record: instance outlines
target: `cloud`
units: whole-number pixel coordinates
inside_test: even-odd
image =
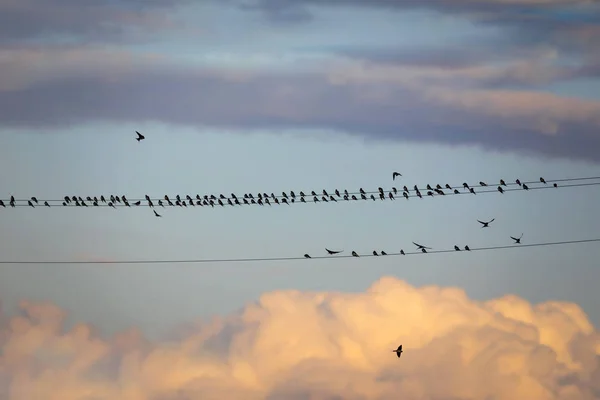
[[[432,286],[417,288],[391,277],[383,277],[363,293],[278,291],[265,294],[239,312],[196,325],[168,341],[151,343],[136,329],[108,338],[101,338],[91,325],[77,324],[69,330],[64,329],[65,312],[54,305],[22,302],[20,315],[5,320],[0,341],[0,394],[8,400],[19,400],[36,398],[76,400],[91,399],[213,399],[234,398],[257,399],[398,399],[482,399],[591,400],[600,398],[600,336],[577,305],[554,301],[533,305],[520,298],[510,295],[485,302],[471,301],[461,289]],[[399,361],[391,351],[402,342],[405,352]]]
[[[137,30],[148,32],[174,27],[174,22],[170,19],[168,11],[173,11],[175,7],[187,4],[189,0],[112,0],[100,2],[85,0],[8,0],[0,2],[0,44],[9,44],[18,41],[36,39],[47,41],[55,39],[66,39],[80,41],[120,41],[126,38],[133,38]]]
[[[4,72],[0,80],[0,122],[5,127],[65,127],[94,121],[113,122],[153,121],[199,127],[211,126],[238,129],[326,128],[350,133],[377,140],[403,140],[475,145],[493,149],[534,152],[541,154],[599,161],[600,156],[595,149],[600,148],[600,102],[559,96],[542,92],[486,88],[492,82],[504,79],[536,80],[545,73],[538,71],[535,78],[535,59],[502,67],[480,66],[450,69],[381,65],[338,59],[321,63],[303,71],[288,72],[262,69],[212,68],[200,65],[178,64],[154,54],[139,54],[88,47],[84,49],[75,47],[31,50],[6,50],[0,52],[0,64]]]

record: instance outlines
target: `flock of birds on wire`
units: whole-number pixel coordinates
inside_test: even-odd
[[[411,197],[423,198],[424,194],[431,197],[449,194],[476,194],[475,188],[489,187],[487,183],[481,181],[478,186],[464,182],[461,188],[453,188],[449,183],[442,187],[439,183],[434,187],[428,184],[421,189],[416,185],[410,190],[405,184],[401,191],[394,187],[386,193],[382,187],[373,192],[367,192],[361,188],[356,192],[341,191],[336,189],[330,193],[324,189],[319,193],[313,190],[308,194],[301,190],[297,195],[293,190],[288,193],[282,192],[279,197],[274,194],[258,193],[255,197],[251,192],[239,197],[232,193],[229,197],[222,194],[217,196],[213,194],[201,196],[197,193],[194,199],[189,194],[184,197],[177,195],[172,199],[167,194],[161,199],[153,199],[145,194],[145,202],[153,210],[155,217],[163,217],[154,209],[155,205],[163,208],[167,206],[192,207],[198,206],[202,207],[254,205],[262,206],[283,205],[289,205],[294,203],[351,201],[366,200],[393,200],[401,196],[407,200]],[[16,200],[14,196],[7,200],[0,200],[0,207],[7,207],[28,206],[34,208],[39,205],[50,207],[52,203],[62,202],[62,206],[86,207],[90,206],[95,207],[106,206],[114,208],[118,206],[130,207],[142,205],[143,199],[128,200],[125,196],[112,195],[108,196],[103,195],[97,196],[65,196],[63,200],[39,200],[35,197],[25,200]],[[536,182],[522,182],[517,178],[514,184],[525,190],[530,190],[527,183],[532,184]],[[419,252],[425,253],[432,248],[412,241]],[[501,194],[505,193],[506,182],[501,178],[496,190]],[[488,221],[477,220],[483,228],[489,228],[491,223],[495,221],[494,218]],[[330,256],[343,253],[343,250],[333,250],[325,248],[325,252]],[[384,251],[373,250],[372,256],[385,256],[389,254]],[[518,237],[510,236],[515,245],[521,244],[522,234]],[[402,345],[393,351],[399,359],[403,351]],[[146,137],[136,130],[136,139],[139,143]],[[394,171],[391,176],[394,181],[403,174]],[[544,178],[540,177],[538,181],[544,185],[549,185]],[[352,250],[351,257],[361,257],[358,253]],[[454,245],[454,251],[463,251],[458,245]],[[401,248],[399,255],[407,255]],[[466,244],[464,251],[472,250]],[[308,254],[304,254],[304,258],[313,258]],[[553,183],[553,187],[558,187],[557,183]]]
[[[0,200],[0,207],[28,206],[33,208],[40,206],[51,207],[51,203],[62,202],[62,206],[89,207],[97,207],[106,206],[114,208],[121,206],[125,207],[140,206],[144,203],[151,208],[158,207],[197,207],[202,207],[256,205],[261,206],[288,205],[296,203],[308,203],[368,200],[395,200],[401,196],[407,200],[412,197],[422,198],[426,196],[443,196],[447,194],[464,194],[469,193],[476,194],[475,187],[489,187],[486,183],[481,181],[478,186],[471,186],[465,181],[462,185],[462,191],[447,184],[443,187],[439,184],[434,187],[428,183],[425,188],[419,188],[416,184],[411,191],[405,184],[401,191],[394,186],[387,192],[380,186],[377,191],[367,192],[361,187],[358,192],[341,191],[336,189],[330,193],[324,189],[319,193],[313,190],[308,194],[301,190],[297,195],[295,191],[283,192],[279,195],[263,193],[247,193],[239,197],[233,193],[228,196],[221,194],[200,195],[196,194],[194,198],[188,194],[187,196],[176,195],[173,199],[166,195],[162,198],[152,198],[147,194],[144,199],[128,200],[125,195],[95,196],[65,196],[63,200],[38,200],[35,196],[25,200],[16,200],[13,195],[7,200]],[[503,193],[508,185],[502,178],[497,187],[498,193]],[[514,182],[524,190],[529,190],[529,186],[518,179]],[[548,184],[542,176],[539,181],[544,184]],[[157,211],[153,210],[156,217],[162,217]],[[399,174],[395,172],[393,176],[394,180]],[[557,183],[553,183],[553,187],[558,187]]]
[[[426,254],[428,250],[432,250],[432,248],[419,244],[415,242],[411,242],[416,246],[416,250]],[[476,221],[481,224],[481,228],[489,228],[491,223],[495,221],[495,218],[493,218],[487,222],[479,220]],[[343,250],[331,250],[325,247],[325,250],[329,256],[340,254],[344,252]],[[509,236],[513,241],[514,245],[521,244],[521,240],[523,236],[523,232],[519,237]],[[385,256],[389,254],[382,250],[379,253],[377,250],[373,250],[372,255],[375,256]],[[352,257],[360,257],[360,255],[355,251],[351,251]],[[463,251],[458,245],[454,245],[454,251]],[[468,245],[464,245],[464,251],[472,251],[471,250]],[[402,248],[398,254],[402,255],[406,255],[405,251]],[[304,258],[308,259],[313,258],[308,254],[304,254]]]

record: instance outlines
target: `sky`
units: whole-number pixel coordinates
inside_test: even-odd
[[[260,207],[156,209],[163,217],[155,218],[150,208],[0,207],[0,351],[0,399],[151,400],[246,398],[251,399],[395,399],[400,392],[407,399],[600,399],[600,292],[599,243],[405,256],[187,264],[12,264],[7,261],[102,261],[264,258],[325,255],[325,247],[360,253],[414,251],[413,241],[438,249],[511,245],[510,236],[523,235],[523,244],[600,238],[599,186],[554,189],[388,201]],[[259,192],[349,190],[471,183],[531,181],[600,176],[600,5],[585,0],[446,0],[422,1],[204,0],[114,0],[103,2],[64,0],[0,1],[0,198],[55,200],[68,196],[125,195],[130,198]],[[405,345],[400,361],[390,350]],[[496,218],[487,230],[476,222]],[[392,170],[404,175],[392,182]],[[135,141],[136,129],[147,139]]]

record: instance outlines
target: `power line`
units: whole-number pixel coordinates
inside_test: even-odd
[[[99,207],[131,207],[148,206],[148,204],[131,204],[131,202],[142,201],[146,201],[146,199],[128,199],[129,205],[121,203],[113,203],[107,204],[101,203],[86,205],[84,206],[71,203],[67,204],[60,200],[38,200],[37,207],[44,207],[42,202],[46,201],[49,203],[63,202],[62,206],[52,205],[55,207],[90,207],[94,208]],[[551,189],[568,188],[594,186],[600,185],[600,182],[593,182],[591,183],[580,183],[554,186],[548,185],[529,187],[525,189],[521,187],[516,187],[503,189],[504,192]],[[221,205],[213,201],[213,205],[208,203],[202,198],[202,203],[198,204],[199,200],[193,204],[186,203],[186,199],[182,198],[181,205],[162,205],[162,207],[218,207]],[[368,201],[373,199],[368,197],[364,199],[357,196],[356,200],[349,198],[348,199],[340,198],[334,201],[330,200],[326,201],[318,200],[322,203],[326,202],[330,203],[350,201]],[[555,183],[559,181],[572,181],[592,179],[600,179],[600,177],[586,177],[584,178],[573,178],[569,179],[546,181],[549,183]],[[436,189],[430,190],[425,188],[426,194],[421,194],[422,197],[440,197],[442,195],[434,191]],[[471,191],[445,192],[443,196],[462,195],[472,195]],[[495,193],[499,193],[497,188],[491,189],[475,191],[475,194]],[[28,204],[18,204],[17,201],[26,202],[30,200],[15,200],[14,207],[32,207]],[[290,201],[286,205],[305,203],[316,203],[312,200],[308,200],[304,202],[300,201]],[[225,201],[234,199],[231,197],[225,197],[220,199],[224,201],[223,206],[232,207]],[[420,197],[417,193],[407,193],[407,199],[411,198]],[[396,193],[394,200],[403,200],[399,190],[397,195]],[[365,192],[365,195],[380,193],[379,191]],[[250,204],[240,203],[239,206],[247,205],[260,205],[248,202]],[[349,195],[360,195],[360,192],[349,192]],[[488,186],[469,186],[472,188],[490,187]],[[282,203],[277,204],[272,201],[270,205],[282,205]],[[387,196],[382,199],[376,198],[374,200],[385,200]],[[163,199],[150,199],[154,202]],[[277,198],[282,200],[283,196],[275,196]],[[532,182],[521,182],[526,185]],[[159,204],[155,204],[154,207],[161,207]],[[323,197],[319,193],[316,198]],[[303,197],[312,197],[312,194]],[[431,195],[428,196],[427,192],[431,192]],[[215,201],[219,200],[217,197]],[[238,206],[236,203],[234,207]],[[509,184],[514,186],[515,184]]]
[[[191,259],[169,260],[126,260],[104,261],[0,261],[0,264],[27,264],[31,265],[50,264],[190,264],[209,263],[260,262],[283,261],[290,261],[303,260],[307,261],[323,259],[332,259],[357,258],[351,255],[325,255],[323,256],[311,256],[311,258],[299,257],[278,257],[256,258],[218,259]],[[518,244],[473,248],[470,249],[470,252],[515,249],[555,246],[561,245],[600,242],[600,238],[588,239],[551,242],[544,242],[528,244]],[[425,253],[419,251],[400,253],[391,253],[381,256],[376,256],[372,254],[368,254],[360,255],[359,258],[419,255],[450,253],[464,253],[469,251],[465,250],[444,249],[442,250],[432,250]]]

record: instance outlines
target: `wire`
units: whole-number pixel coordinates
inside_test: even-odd
[[[595,182],[591,183],[583,183],[555,186],[546,185],[542,186],[530,187],[526,190],[534,190],[553,189],[596,186],[600,185],[600,182]],[[64,205],[54,205],[54,207],[70,207],[85,208],[89,207],[93,208],[102,207],[145,207],[149,204],[141,204],[137,205],[133,204],[127,205],[120,203],[110,205],[99,203],[96,205],[77,206],[76,204],[71,203]],[[181,206],[175,205],[162,205],[162,207],[197,207],[221,207],[218,203],[200,205],[196,203],[192,205],[183,201]],[[351,199],[347,200],[341,198],[336,201],[327,200],[327,202],[319,200],[319,203],[337,203],[353,201],[366,201],[373,200],[369,198],[365,199],[358,197],[356,200]],[[304,202],[297,201],[286,204],[280,203],[278,204],[271,201],[271,206],[284,205],[309,204],[316,203],[312,200],[308,200]],[[473,195],[468,191],[459,192],[458,193],[450,192],[444,194],[443,196],[463,195]],[[475,194],[495,193],[499,193],[498,189],[490,189],[488,190],[476,191]],[[525,189],[520,187],[516,188],[511,188],[503,189],[504,192],[525,191]],[[432,196],[422,195],[422,197],[438,197],[442,196],[432,190]],[[14,207],[32,207],[28,204],[19,204],[15,203]],[[239,206],[259,206],[259,204],[249,203],[250,204],[240,203]],[[418,197],[418,194],[407,194],[408,199]],[[393,200],[401,200],[405,198],[397,194]],[[37,200],[40,202],[35,208],[45,207],[41,204],[44,200]],[[226,202],[227,197],[223,203],[223,207],[232,207]],[[63,200],[45,200],[50,202],[59,202]],[[159,204],[155,204],[154,207],[161,207]],[[367,194],[380,192],[366,192]],[[389,199],[386,195],[383,200]],[[374,200],[380,201],[379,197]],[[6,203],[4,207],[9,207]],[[234,207],[238,207],[237,203]]]
[[[41,264],[185,264],[214,263],[257,262],[285,261],[329,259],[357,258],[355,256],[349,255],[327,255],[323,256],[311,256],[311,258],[297,257],[244,258],[230,259],[197,259],[163,260],[126,260],[104,261],[4,261],[0,261],[0,264],[28,264],[32,265]],[[600,242],[600,238],[595,239],[589,239],[553,242],[546,242],[527,244],[517,244],[498,246],[471,248],[470,252],[481,251],[516,249],[573,244]],[[463,250],[457,251],[453,249],[446,249],[442,250],[434,250],[423,253],[420,251],[401,253],[389,253],[383,256],[377,256],[370,254],[360,255],[359,258],[374,257],[405,256],[427,254],[456,253],[463,253],[469,251]]]

